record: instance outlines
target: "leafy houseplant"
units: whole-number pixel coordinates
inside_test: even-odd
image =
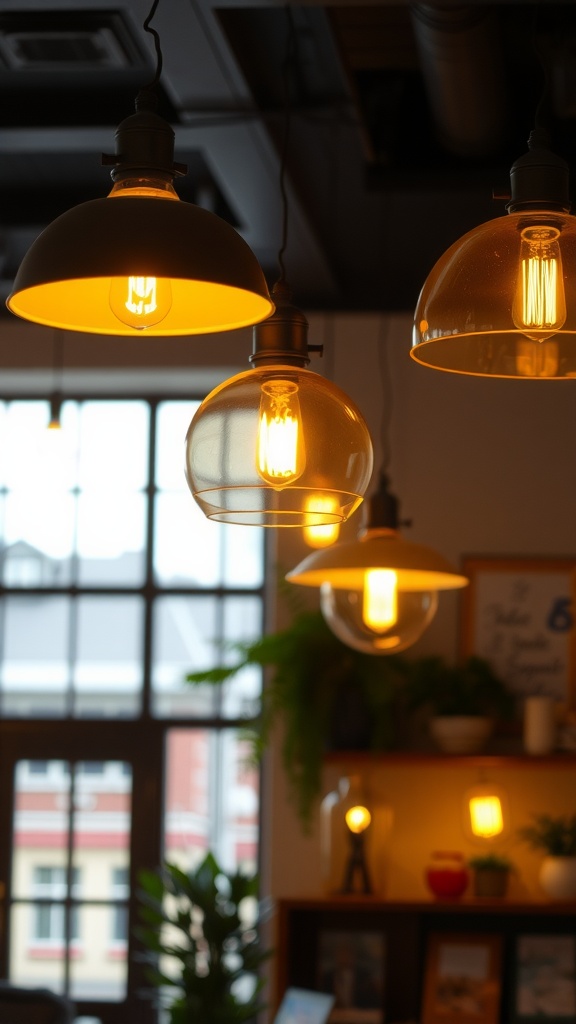
[[[486,660],[476,656],[471,656],[459,664],[450,666],[440,657],[424,658],[414,664],[410,684],[410,703],[413,708],[425,706],[431,711],[430,730],[436,742],[443,750],[453,753],[470,753],[481,748],[491,733],[494,719],[510,717],[513,707],[513,697],[504,683]]]
[[[437,716],[492,716],[509,717],[513,707],[513,696],[486,660],[473,655],[459,664],[450,666],[440,657],[423,658],[414,663],[410,685],[411,702],[414,707],[429,704]]]
[[[512,870],[512,863],[508,858],[494,853],[479,855],[474,857],[469,860],[469,866],[475,870],[486,870],[506,872]]]
[[[139,911],[142,924],[135,933],[146,948],[145,955],[150,983],[163,992],[175,992],[174,999],[168,1007],[169,1024],[240,1024],[254,1019],[263,1006],[259,997],[263,983],[256,975],[266,955],[261,949],[255,923],[243,921],[243,904],[257,894],[257,878],[239,873],[226,875],[209,852],[196,869],[186,873],[175,865],[167,863],[160,872],[146,871],[140,873]],[[247,999],[238,990],[245,980],[252,980]],[[173,973],[170,969],[170,962],[178,967]]]
[[[576,814],[570,817],[553,817],[547,814],[533,815],[533,824],[521,828],[518,833],[520,837],[535,849],[544,850],[546,854],[556,857],[576,857]]]
[[[545,857],[540,867],[539,882],[545,893],[553,899],[576,899],[576,815],[553,817],[545,813],[534,815],[532,824],[519,829],[519,836],[535,849],[545,851]]]
[[[252,641],[234,645],[232,652],[236,657],[233,664],[190,674],[186,678],[192,684],[220,684],[233,677],[249,664],[270,670],[262,696],[261,713],[251,734],[254,758],[258,761],[270,739],[273,727],[281,720],[283,727],[281,754],[291,793],[304,828],[309,829],[314,802],[321,792],[322,754],[328,747],[344,749],[386,749],[393,746],[395,730],[395,703],[399,683],[407,677],[407,667],[401,659],[393,656],[384,659],[361,653],[343,644],[330,630],[319,611],[304,611],[297,614],[288,628]]]

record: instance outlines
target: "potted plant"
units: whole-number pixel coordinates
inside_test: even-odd
[[[512,867],[511,861],[504,856],[492,852],[472,857],[469,861],[469,866],[473,872],[473,892],[476,897],[492,897],[501,898],[506,896],[509,878]]]
[[[257,976],[260,966],[267,955],[261,948],[255,920],[247,912],[257,894],[257,877],[240,873],[226,874],[220,867],[212,854],[208,853],[196,869],[186,872],[174,864],[166,863],[160,871],[140,872],[139,911],[141,923],[135,933],[145,947],[148,979],[157,991],[171,1024],[189,1024],[195,1020],[204,1024],[239,1024],[254,1020],[263,1007],[260,996],[264,981]]]
[[[218,685],[233,677],[249,665],[257,665],[269,670],[262,696],[261,712],[250,734],[254,757],[259,760],[277,723],[282,722],[282,758],[291,793],[304,829],[309,829],[315,800],[321,794],[323,753],[328,749],[389,749],[394,745],[396,700],[400,685],[408,676],[407,664],[398,655],[381,658],[359,652],[343,644],[328,628],[320,611],[299,611],[286,629],[232,647],[233,663],[208,670],[188,674],[187,681],[194,685],[209,683]]]
[[[413,664],[409,686],[411,707],[415,708],[425,706],[430,713],[429,726],[433,739],[442,750],[451,753],[471,753],[481,749],[491,734],[495,719],[509,717],[513,708],[513,696],[486,660],[476,656],[471,656],[459,664],[450,665],[441,657],[430,657],[421,659]]]
[[[519,836],[533,848],[545,851],[545,856],[540,867],[539,882],[545,893],[553,899],[576,899],[576,815],[554,817],[543,813],[533,815],[533,824],[520,828]]]

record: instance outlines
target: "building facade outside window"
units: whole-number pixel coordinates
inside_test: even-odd
[[[144,975],[132,953],[138,871],[159,865],[162,857],[188,868],[210,848],[226,868],[258,866],[259,774],[246,760],[245,720],[258,712],[261,674],[248,671],[225,687],[192,687],[184,681],[186,672],[215,665],[229,657],[232,643],[258,636],[263,628],[264,532],[208,522],[196,506],[183,479],[184,435],[199,400],[86,397],[66,398],[62,407],[60,432],[47,431],[49,402],[30,397],[0,400],[0,782],[0,823],[8,840],[0,846],[0,877],[5,878],[5,927],[0,946],[5,973],[15,984],[44,985],[71,996],[82,1016],[94,1016],[107,1024],[133,1017],[152,1021],[154,1014],[140,999]]]

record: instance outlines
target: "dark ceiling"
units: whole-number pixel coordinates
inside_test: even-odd
[[[412,310],[427,272],[445,248],[477,223],[505,213],[504,201],[494,201],[491,192],[506,193],[510,164],[523,153],[539,106],[554,149],[572,164],[576,155],[576,3],[414,4],[403,3],[283,5],[264,0],[247,7],[233,0],[161,0],[152,23],[160,34],[163,54],[160,107],[176,132],[176,159],[188,164],[189,173],[176,184],[181,197],[207,206],[233,222],[254,249],[271,284],[277,275],[277,254],[281,239],[280,156],[286,141],[285,178],[288,194],[289,225],[286,267],[295,302],[306,308]],[[110,174],[100,161],[101,152],[113,152],[115,126],[133,111],[136,92],[155,74],[154,40],[142,29],[151,0],[124,0],[105,6],[92,0],[3,0],[0,16],[0,274],[3,299],[28,244],[51,219],[77,203],[107,194]]]

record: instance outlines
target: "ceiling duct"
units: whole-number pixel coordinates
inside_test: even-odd
[[[507,122],[506,103],[506,89],[499,27],[493,9],[478,6],[470,7],[461,5],[446,7],[427,4],[415,4],[410,7],[414,33],[420,56],[421,68],[433,113],[444,146],[457,156],[465,158],[485,157],[487,153],[496,152],[503,139]]]

